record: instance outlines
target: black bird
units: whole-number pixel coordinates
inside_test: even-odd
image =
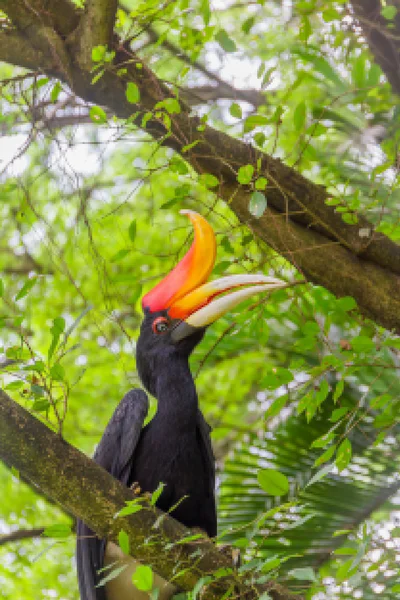
[[[261,275],[234,275],[206,283],[215,263],[216,247],[214,232],[205,219],[194,211],[180,211],[187,214],[194,227],[195,234],[192,246],[180,263],[152,290],[142,300],[144,316],[137,345],[136,358],[138,374],[146,390],[158,399],[157,415],[143,428],[148,408],[147,394],[141,388],[130,391],[119,404],[106,429],[94,455],[95,461],[128,487],[136,483],[143,492],[153,492],[162,482],[165,486],[156,504],[162,510],[167,511],[177,504],[171,515],[187,527],[199,527],[211,537],[216,536],[215,475],[214,459],[209,433],[210,429],[199,410],[196,390],[189,366],[189,356],[203,337],[207,326],[254,293],[283,287],[283,281]],[[147,593],[140,592],[133,586],[131,578],[137,564],[132,558],[124,556],[118,546],[99,538],[80,520],[77,526],[77,566],[81,600],[136,600],[149,597]],[[104,574],[97,571],[116,560],[128,565],[122,573],[104,586],[96,587]],[[160,590],[159,599],[172,597],[174,589],[172,585],[159,578],[154,583]],[[221,295],[234,289],[239,288],[227,295]]]

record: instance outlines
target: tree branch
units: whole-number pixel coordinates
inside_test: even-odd
[[[48,9],[53,7],[53,14],[57,12],[54,7],[59,4],[60,13],[65,15],[62,31],[67,32],[76,24],[77,13],[72,11],[70,5],[63,0],[57,3],[53,0],[15,0],[11,2],[7,0],[0,0],[0,9],[5,12],[21,35],[31,44],[33,49],[45,55],[47,65],[50,59],[52,64],[51,73],[57,73],[71,84],[70,61],[62,38],[56,29],[52,19],[52,14]],[[66,6],[70,7],[64,14],[62,9]]]
[[[54,67],[53,62],[47,53],[39,51],[32,46],[26,38],[16,31],[9,29],[0,29],[0,60],[18,66],[28,69],[36,70],[42,70],[53,76],[59,76],[59,72]]]
[[[172,579],[183,590],[192,590],[198,580],[222,568],[231,570],[231,560],[217,549],[208,539],[186,543],[181,541],[193,533],[172,518],[145,502],[141,511],[126,517],[114,517],[133,498],[132,492],[90,459],[71,446],[58,435],[54,433],[0,390],[0,458],[8,464],[12,465],[25,477],[36,485],[65,509],[84,521],[100,536],[118,543],[118,533],[122,528],[128,535],[136,558],[152,566],[154,570],[168,580]],[[233,586],[238,587],[244,598],[253,599],[255,588],[229,573],[225,578],[212,582],[201,596],[206,600],[217,600]],[[279,585],[271,583],[258,587],[257,592],[267,591],[274,600],[287,600],[294,597]]]
[[[209,91],[214,89],[214,93],[218,90],[219,95],[209,99],[227,98],[246,101],[256,107],[266,103],[266,95],[262,92],[258,90],[242,90],[234,87],[220,78],[217,74],[212,72],[198,61],[193,61],[183,50],[165,38],[160,45],[178,59],[204,74],[207,78],[217,82],[217,87],[209,86],[204,86],[203,89],[208,87]],[[159,39],[159,35],[153,27],[148,27],[147,33],[153,43],[157,43]],[[185,90],[188,94],[196,88],[189,88]]]
[[[202,103],[223,99],[238,100],[245,101],[256,107],[266,103],[266,98],[265,94],[257,90],[238,89],[223,83],[224,84],[210,85],[206,85],[195,87],[186,87],[180,90],[180,95],[191,107]]]
[[[381,13],[382,7],[380,0],[353,0],[352,3],[354,13],[358,20],[361,28],[376,62],[379,64],[395,92],[400,96],[400,0],[395,0],[389,3],[397,8],[397,13],[392,22],[384,18]]]
[[[78,64],[84,69],[91,69],[93,63],[91,56],[93,47],[101,45],[110,48],[112,47],[113,31],[116,12],[118,4],[118,0],[86,0],[84,12],[79,25],[73,38],[78,46],[78,50],[75,54]]]
[[[346,224],[332,206],[325,204],[329,196],[324,187],[315,184],[277,159],[261,152],[250,145],[203,124],[198,117],[190,115],[190,108],[180,99],[180,111],[170,116],[170,125],[160,117],[155,117],[154,106],[166,99],[174,96],[173,92],[134,54],[115,38],[113,47],[116,54],[113,69],[107,69],[96,83],[92,85],[92,74],[90,69],[83,70],[79,64],[75,48],[70,44],[71,59],[70,84],[74,92],[87,101],[105,106],[120,118],[130,118],[161,144],[180,152],[198,173],[209,172],[218,177],[220,183],[217,192],[230,206],[242,223],[251,228],[258,237],[284,256],[313,282],[324,286],[337,296],[350,295],[356,299],[362,312],[387,328],[400,332],[400,247],[383,234],[375,232],[373,225],[360,215],[356,225]],[[264,175],[269,181],[266,193],[270,207],[260,219],[254,219],[248,209],[252,188],[238,184],[237,175],[240,166],[253,165],[257,176]],[[129,104],[126,95],[127,81],[134,81],[140,92],[139,104]],[[115,72],[122,67],[127,70],[123,80]],[[0,46],[0,59],[4,49]],[[15,56],[12,62],[19,62]]]
[[[24,529],[20,529],[0,536],[0,546],[4,545],[8,543],[38,537],[42,535],[44,531],[44,527],[38,527],[40,528]]]

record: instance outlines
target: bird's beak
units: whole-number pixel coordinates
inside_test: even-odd
[[[173,341],[177,342],[214,322],[247,298],[257,293],[279,289],[287,285],[284,281],[262,275],[255,275],[251,274],[227,276],[210,282],[206,282],[214,265],[216,253],[216,245],[214,233],[211,227],[202,216],[192,211],[180,211],[188,215],[194,226],[195,234],[195,239],[189,251],[176,267],[152,290],[144,297],[142,303],[144,309],[148,309],[152,312],[159,310],[167,310],[170,318],[177,322],[172,331],[171,336]]]
[[[214,322],[248,298],[257,293],[279,289],[287,284],[281,280],[261,275],[232,275],[209,282],[197,288],[173,304],[168,313],[174,319],[181,320],[174,328],[171,335],[172,339],[176,342],[192,334],[197,330],[206,327]]]

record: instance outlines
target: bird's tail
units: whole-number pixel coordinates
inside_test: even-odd
[[[77,520],[77,547],[76,554],[78,581],[81,600],[107,600],[105,586],[96,587],[101,579],[101,575],[97,572],[102,568],[105,545],[105,540],[99,539],[93,531],[82,521]]]

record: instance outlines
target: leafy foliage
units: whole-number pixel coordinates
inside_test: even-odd
[[[132,81],[123,87],[134,114],[123,123],[112,117],[103,106],[90,106],[73,96],[66,85],[1,64],[1,154],[0,333],[2,387],[18,401],[84,451],[91,454],[111,414],[126,390],[139,384],[135,368],[135,344],[141,319],[140,297],[181,257],[188,247],[190,230],[177,212],[186,206],[204,213],[217,231],[218,253],[215,275],[257,271],[300,283],[304,277],[238,223],[227,206],[218,199],[219,173],[196,174],[182,158],[152,141],[133,124],[141,93]],[[191,360],[202,408],[211,425],[219,470],[219,540],[231,542],[242,550],[244,561],[237,574],[262,583],[273,577],[312,598],[398,597],[398,557],[400,338],[359,315],[351,297],[337,299],[320,287],[302,283],[244,305],[211,327]],[[400,240],[398,154],[400,113],[390,87],[366,47],[347,5],[343,1],[249,3],[244,19],[242,4],[179,1],[162,5],[152,2],[126,2],[117,11],[116,31],[125,40],[134,40],[144,61],[177,93],[141,116],[142,124],[157,118],[167,127],[188,101],[199,116],[199,133],[207,122],[278,157],[330,191],[330,203],[346,223],[355,223],[361,214],[394,240]],[[45,536],[4,545],[0,562],[0,582],[3,598],[76,597],[71,519],[5,466],[0,469],[2,496],[2,530],[45,527]],[[271,183],[251,162],[236,169],[237,184],[251,190],[249,210],[256,220],[265,215]],[[112,65],[114,55],[104,45],[92,48],[94,84]],[[135,583],[144,590],[152,588],[153,572],[144,564]],[[125,515],[142,509],[139,501],[123,508]],[[381,12],[389,22],[396,16],[389,4]],[[121,530],[120,547],[128,552],[130,542]],[[194,598],[211,579],[211,575],[192,592]],[[211,81],[215,96],[202,96]],[[369,238],[370,232],[360,229],[360,237]],[[246,99],[237,90],[248,87]]]

